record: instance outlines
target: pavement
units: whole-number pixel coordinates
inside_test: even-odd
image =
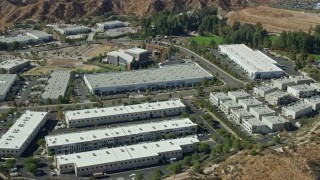
[[[29,84],[25,85],[27,86],[23,92],[23,94],[22,94],[20,99],[18,99],[17,103],[18,105],[21,101],[22,104],[25,104],[29,98],[28,98],[31,92],[32,92],[31,88],[36,85],[37,85],[37,78],[33,77],[31,77],[31,81],[30,79]]]

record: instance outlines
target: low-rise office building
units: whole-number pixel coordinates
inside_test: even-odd
[[[59,174],[66,173],[75,173],[76,176],[80,176],[91,175],[95,173],[99,173],[104,172],[109,173],[109,172],[122,170],[147,166],[156,165],[161,162],[166,162],[172,158],[181,159],[185,153],[191,153],[195,151],[198,147],[199,141],[196,137],[185,137],[183,138],[166,140],[154,142],[144,143],[133,145],[98,150],[78,153],[63,155],[58,155],[54,158],[57,169]]]
[[[230,112],[230,118],[239,123],[240,124],[242,124],[244,118],[254,117],[253,114],[250,113],[250,112],[243,108],[239,108],[237,109],[231,109]]]
[[[239,99],[238,101],[239,105],[240,105],[245,109],[248,111],[249,111],[251,107],[255,107],[263,105],[261,104],[263,103],[259,101],[254,98],[247,98],[245,99]]]
[[[251,95],[243,91],[229,91],[228,94],[229,97],[234,101],[238,103],[238,100],[241,99],[249,98],[250,96]]]
[[[247,130],[250,134],[259,133],[269,133],[271,131],[266,124],[261,121],[255,117],[248,117],[250,118],[245,118],[242,123],[242,125],[246,131]]]
[[[148,61],[149,51],[145,49],[137,48],[130,48],[132,49],[120,50],[112,51],[108,53],[107,54],[107,58],[102,61],[105,63],[107,63],[112,64],[116,66],[120,66],[124,67],[129,70],[131,69],[131,65],[134,60],[140,64],[145,62]]]
[[[314,96],[316,97],[306,98],[305,97],[304,102],[309,105],[311,105],[313,110],[319,110],[320,108],[320,97],[318,96]]]
[[[199,64],[193,63],[195,64],[188,64],[170,65],[159,68],[140,70],[127,71],[107,73],[93,74],[88,74],[84,75],[84,81],[86,85],[91,93],[96,95],[118,93],[116,92],[136,91],[150,89],[159,89],[176,87],[185,86],[189,87],[195,84],[199,84],[204,79],[212,80],[213,76],[208,72],[198,65]]]
[[[307,76],[302,75],[300,76],[290,76],[289,78],[293,79],[294,81],[297,85],[302,84],[309,84],[313,82],[312,78],[311,78]]]
[[[104,124],[118,123],[123,122],[144,119],[154,118],[166,116],[171,116],[178,115],[185,111],[185,105],[179,100],[170,100],[166,101],[147,103],[132,105],[110,107],[104,108],[94,109],[90,109],[71,111],[67,111],[64,113],[66,122],[69,128],[73,128],[86,126],[90,126]]]
[[[277,62],[272,59],[266,55],[259,51],[255,51],[243,44],[235,44],[231,45],[219,45],[218,49],[219,49],[220,53],[223,54],[227,55],[230,59],[240,66],[243,70],[250,78],[255,79],[263,79],[278,78],[282,77],[284,73],[283,70],[276,66]]]
[[[163,136],[170,133],[177,137],[185,135],[189,135],[197,133],[197,124],[193,123],[189,118],[185,118],[183,119],[178,119],[155,122],[139,124],[135,124],[126,126],[122,126],[111,128],[98,129],[86,131],[77,132],[61,134],[54,135],[50,135],[45,138],[46,142],[47,152],[51,152],[53,154],[64,154],[87,151],[95,150],[100,149],[106,147],[112,147],[131,144],[144,141],[151,141],[158,140],[164,138]]]
[[[55,30],[57,31],[61,34],[66,35],[75,35],[79,34],[88,33],[90,32],[90,28],[85,26],[70,26],[72,27],[58,28]]]
[[[21,35],[12,37],[8,37],[0,38],[0,42],[11,44],[11,43],[18,42],[20,46],[24,46],[30,44],[45,42],[51,41],[53,38],[54,37],[50,34],[41,31],[37,31],[36,30],[28,32],[27,32]]]
[[[312,112],[312,105],[311,105],[304,103],[295,103],[295,104],[287,106],[282,108],[282,115],[287,117],[289,118],[296,119],[300,117],[304,116]]]
[[[99,23],[97,23],[97,27],[101,29],[112,29],[122,27],[124,26],[124,23],[122,21],[114,20],[116,21],[111,21]]]
[[[229,114],[231,109],[234,109],[241,108],[241,105],[240,105],[234,101],[232,100],[224,100],[226,101],[221,101],[220,104],[220,106],[219,106],[222,111],[226,114]]]
[[[315,89],[319,92],[320,92],[320,82],[316,82],[318,83],[311,83],[310,86],[311,87]]]
[[[6,97],[9,92],[10,92],[11,88],[17,79],[18,78],[17,74],[0,74],[0,100],[5,100]]]
[[[275,115],[275,111],[274,111],[267,106],[260,106],[258,107],[254,107],[250,108],[250,111],[248,111],[254,115],[254,116],[260,120],[261,120],[263,116],[268,116]]]
[[[291,95],[297,98],[303,98],[310,97],[316,95],[316,90],[310,86],[305,84],[303,84],[299,85],[291,86],[287,88],[287,92]]]
[[[283,79],[278,79],[272,80],[273,87],[278,88],[280,90],[286,90],[288,86],[292,86],[296,84],[295,82],[296,81],[291,78],[281,78]]]
[[[211,93],[210,94],[209,100],[213,105],[218,106],[219,106],[221,101],[231,100],[231,98],[226,94],[222,92],[213,92]]]
[[[279,116],[263,116],[262,118],[262,122],[268,126],[272,131],[279,131],[283,130],[283,129],[285,125],[286,120],[283,117]]]
[[[59,97],[59,96],[64,97],[67,89],[70,78],[70,71],[53,71],[50,75],[50,76],[46,83],[41,95],[42,100],[46,100],[49,99],[53,101],[57,101]]]
[[[267,86],[262,86],[258,87],[254,87],[254,92],[255,96],[260,97],[265,97],[266,94],[276,91],[276,88]]]
[[[289,93],[280,91],[276,91],[269,93],[265,95],[265,100],[271,105],[281,105],[290,103],[291,99],[291,96],[290,98]]]
[[[20,118],[16,120],[16,121],[10,129],[1,137],[0,142],[0,156],[3,157],[12,157],[10,156],[18,157],[22,155],[22,154],[46,122],[47,118],[47,112],[42,112],[26,111]]]
[[[0,63],[0,68],[2,68],[6,70],[7,72],[7,74],[13,74],[18,72],[30,66],[30,62],[29,60],[19,59],[13,59],[11,60],[5,60],[1,62]]]

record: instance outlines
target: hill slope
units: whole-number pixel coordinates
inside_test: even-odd
[[[196,9],[211,6],[221,7],[228,10],[233,9],[237,9],[245,7],[249,5],[258,4],[267,0],[189,0],[39,0],[35,3],[29,4],[23,3],[17,0],[0,0],[0,27],[6,26],[14,22],[28,19],[49,20],[63,20],[66,18],[79,18],[94,12],[97,14],[102,14],[106,12],[113,11],[121,14],[128,13],[133,13],[141,17],[150,13],[168,8],[172,9],[177,12],[182,12],[188,10]]]

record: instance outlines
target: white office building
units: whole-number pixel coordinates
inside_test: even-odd
[[[233,45],[219,45],[219,50],[221,54],[225,54],[226,55],[233,61],[240,66],[249,77],[253,79],[263,79],[278,78],[282,77],[284,73],[282,69],[281,69],[274,64],[278,63],[266,55],[259,51],[254,51],[248,47],[243,44],[235,44]]]
[[[241,108],[241,105],[240,105],[234,101],[232,100],[224,100],[226,101],[221,101],[220,104],[220,106],[219,106],[222,111],[226,114],[229,114],[232,108],[233,109]]]
[[[147,103],[133,105],[119,106],[103,108],[90,109],[71,111],[67,111],[64,113],[66,122],[69,128],[73,128],[87,126],[116,123],[145,119],[161,117],[178,115],[185,111],[185,105],[179,100],[170,100],[166,101]]]
[[[242,123],[244,119],[245,118],[254,117],[253,114],[246,110],[247,109],[241,108],[237,108],[239,109],[231,109],[230,112],[230,119],[231,119],[239,123],[239,124],[243,124]]]
[[[24,46],[29,44],[36,43],[46,42],[52,40],[52,35],[46,33],[41,31],[37,31],[36,30],[28,32],[18,35],[19,36],[8,37],[0,38],[0,42],[6,43],[10,44],[14,42],[18,42],[20,44],[18,45]]]
[[[84,81],[90,92],[97,95],[129,91],[133,91],[144,90],[148,88],[153,89],[170,88],[180,86],[191,86],[199,83],[205,78],[210,80],[214,79],[212,75],[197,64],[185,64],[165,66],[160,68],[127,71],[106,73],[96,74],[88,74],[84,75]]]
[[[307,104],[312,106],[312,109],[316,111],[320,109],[320,97],[318,96],[314,96],[316,97],[306,98],[305,97],[304,102]]]
[[[69,36],[67,35],[75,35],[79,34],[88,33],[90,32],[90,28],[85,26],[70,26],[72,27],[58,28],[55,30],[57,31],[61,34]]]
[[[238,100],[241,99],[249,98],[250,96],[251,95],[243,91],[229,91],[228,94],[229,97],[234,101],[238,103]]]
[[[0,68],[2,68],[6,70],[7,72],[7,74],[13,74],[18,72],[25,68],[29,67],[30,66],[30,62],[29,60],[21,59],[13,59],[9,60],[5,60],[0,62]]]
[[[312,105],[307,104],[303,103],[296,103],[290,106],[282,107],[282,115],[287,117],[289,118],[296,119],[306,115],[312,112]]]
[[[111,21],[99,23],[97,23],[97,27],[101,29],[113,29],[121,27],[125,26],[124,25],[124,23],[120,21],[116,20],[117,21]]]
[[[109,173],[109,172],[142,167],[156,165],[160,162],[165,162],[172,158],[181,159],[184,153],[191,153],[195,151],[198,147],[199,141],[196,137],[185,137],[183,138],[166,140],[154,142],[144,143],[133,145],[98,150],[78,153],[63,155],[59,155],[55,156],[55,161],[57,169],[59,174],[66,173],[73,173],[77,176],[91,175],[95,173],[99,173],[104,172]]]
[[[0,142],[0,156],[5,157],[12,157],[10,156],[18,157],[22,155],[22,154],[46,122],[47,118],[47,112],[42,112],[26,111],[20,118],[16,120],[16,121],[10,129],[1,137]]]
[[[0,74],[0,100],[5,100],[6,97],[9,92],[10,92],[11,88],[17,79],[17,74]]]
[[[304,98],[314,96],[316,95],[316,90],[310,86],[305,84],[301,84],[301,85],[290,86],[287,88],[287,92],[291,95],[297,98]]]
[[[45,86],[42,92],[41,96],[42,100],[50,99],[54,101],[57,101],[59,96],[60,96],[64,97],[67,89],[70,78],[70,71],[53,71],[50,75],[49,79],[46,81]]]
[[[246,131],[247,130],[250,134],[261,133],[270,133],[271,130],[269,129],[267,125],[255,117],[251,117],[247,118],[244,118],[243,123],[242,121],[242,125]]]
[[[289,78],[293,79],[294,81],[297,85],[302,84],[309,84],[315,82],[312,80],[313,79],[309,77],[304,75],[299,75],[301,76],[290,76]]]
[[[294,80],[291,78],[284,78],[280,79],[272,80],[273,87],[278,88],[280,90],[286,90],[288,86],[292,86],[295,85],[295,80]]]
[[[260,106],[258,107],[254,107],[250,108],[250,111],[248,111],[254,115],[254,116],[260,120],[261,120],[263,116],[268,116],[275,115],[275,111],[274,111],[267,106]]]
[[[291,100],[291,96],[290,98],[289,93],[281,91],[276,91],[269,93],[265,95],[265,100],[271,105],[279,105],[288,104]]]
[[[197,133],[197,124],[193,123],[190,119],[187,118],[183,119],[179,119],[169,120],[139,124],[135,124],[126,126],[120,126],[112,128],[97,129],[93,130],[77,132],[45,136],[47,151],[53,154],[64,154],[87,151],[95,150],[100,149],[106,147],[112,147],[131,144],[139,142],[148,141],[153,141],[158,140],[164,138],[164,135],[171,133],[176,137],[193,134]]]
[[[259,87],[254,87],[254,95],[257,97],[265,97],[266,94],[276,91],[276,88],[267,86],[261,86]]]
[[[254,98],[247,98],[245,99],[240,99],[238,100],[238,104],[242,106],[242,107],[248,111],[249,111],[251,107],[255,107],[263,105],[261,104],[263,103],[259,101]]]
[[[315,89],[319,92],[320,92],[320,82],[316,82],[318,83],[311,83],[310,86],[311,87]]]
[[[226,94],[222,92],[213,92],[211,93],[210,94],[209,100],[213,105],[218,106],[219,106],[221,101],[231,100],[231,98]]]
[[[263,116],[262,118],[262,122],[268,126],[271,130],[275,132],[275,131],[279,131],[283,130],[283,129],[285,125],[286,120],[283,117],[279,116]]]

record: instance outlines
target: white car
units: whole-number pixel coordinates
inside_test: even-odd
[[[136,174],[134,173],[132,174],[130,174],[129,177],[132,178],[136,176]]]

